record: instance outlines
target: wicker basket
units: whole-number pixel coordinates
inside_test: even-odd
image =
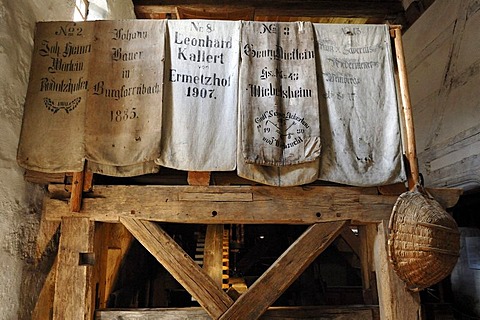
[[[389,233],[388,248],[390,261],[399,277],[407,284],[407,288],[413,291],[418,291],[437,283],[451,273],[459,257],[460,243],[460,235],[456,222],[434,199],[420,192],[416,190],[406,192],[399,196],[393,209],[389,224]]]

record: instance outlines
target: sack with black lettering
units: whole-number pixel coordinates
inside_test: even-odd
[[[234,170],[236,165],[235,155],[236,151],[237,111],[238,58],[240,21],[192,20],[168,20],[168,36],[164,86],[165,90],[161,152],[157,162],[161,166],[190,171],[225,171]]]
[[[320,156],[320,136],[316,70],[315,65],[315,50],[312,24],[308,22],[280,23],[249,22],[243,22],[242,31],[239,108],[241,113],[240,126],[242,133],[242,150],[244,161],[250,164],[273,166],[285,166],[315,161]]]

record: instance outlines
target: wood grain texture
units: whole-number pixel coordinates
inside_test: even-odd
[[[216,319],[228,309],[233,303],[230,297],[217,286],[214,282],[174,240],[155,223],[131,218],[121,218],[121,222],[132,234],[168,271],[199,303],[207,312],[211,316]]]
[[[260,318],[260,320],[281,320],[279,319],[300,320],[324,320],[328,319],[335,320],[378,320],[379,318],[374,315],[378,313],[378,306],[337,306],[335,307],[323,306],[313,307],[270,307]],[[136,320],[140,319],[145,320],[210,320],[211,318],[202,308],[183,308],[179,309],[169,308],[167,309],[147,309],[125,310],[97,310],[95,320]]]
[[[77,172],[73,173],[71,192],[70,205],[70,210],[73,212],[79,212],[81,208],[82,202],[82,197],[84,181],[84,175],[85,177],[84,171],[80,171],[82,172]]]
[[[215,284],[221,289],[222,287],[222,280],[223,260],[222,262],[223,254],[223,245],[224,225],[208,225],[206,231],[204,253],[203,268],[207,274],[211,277]]]
[[[92,319],[95,306],[94,301],[95,287],[92,282],[93,278],[93,266],[87,264],[83,265],[80,262],[80,253],[93,253],[94,233],[94,223],[84,218],[63,218],[61,226],[61,235],[58,254],[58,262],[55,280],[55,289],[53,315],[53,320],[78,319]]]
[[[388,228],[386,220],[378,225],[378,232],[374,246],[374,260],[375,266],[379,300],[380,318],[386,320],[409,319],[422,319],[420,301],[420,297],[418,292],[414,293],[406,289],[405,283],[397,276],[388,260],[387,245]]]
[[[314,16],[331,17],[378,17],[384,19],[386,16],[399,14],[404,12],[403,6],[398,1],[389,3],[374,1],[342,1],[328,0],[316,1],[306,1],[298,2],[294,5],[290,2],[285,0],[273,2],[263,1],[222,2],[221,5],[212,0],[196,0],[194,1],[189,1],[188,5],[194,8],[205,8],[206,11],[219,10],[233,10],[247,7],[255,9],[255,16],[293,16],[310,17]],[[168,13],[175,14],[175,8],[180,5],[184,6],[186,1],[171,0],[158,5],[158,2],[150,5],[144,1],[139,1],[138,5],[135,5],[135,11],[137,14],[151,14]]]
[[[255,283],[250,287],[248,291],[239,297],[235,302],[219,319],[223,320],[252,319],[258,319],[296,279],[310,264],[321,252],[323,252],[339,234],[350,223],[347,221],[338,221],[334,222],[318,223],[311,226],[291,245]]]
[[[264,186],[208,186],[204,187],[190,186],[96,186],[93,193],[85,195],[81,213],[71,213],[65,200],[59,197],[59,193],[54,192],[55,187],[50,186],[49,190],[56,196],[44,198],[44,208],[47,220],[58,220],[65,216],[81,216],[97,221],[118,222],[121,217],[129,217],[162,222],[213,224],[227,224],[231,223],[250,224],[270,223],[275,224],[310,224],[327,221],[350,220],[354,224],[377,223],[382,220],[388,220],[397,197],[377,195],[377,188],[335,187],[318,186],[281,188]],[[204,200],[190,201],[201,193]],[[244,201],[248,198],[252,201]]]
[[[54,302],[55,288],[55,284],[56,272],[58,264],[58,258],[56,258],[49,272],[41,290],[34,308],[32,315],[32,320],[44,320],[52,318]]]
[[[211,172],[205,171],[207,172],[193,171],[188,171],[187,181],[189,185],[198,186],[208,186],[210,183],[211,176]]]

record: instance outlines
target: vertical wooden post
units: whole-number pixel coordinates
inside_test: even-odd
[[[82,171],[73,173],[72,184],[71,193],[70,204],[70,208],[72,212],[79,212],[81,208],[82,198],[83,187],[84,181],[85,172],[84,170]]]
[[[76,319],[83,319],[88,320],[93,319],[95,307],[95,286],[93,282],[94,276],[94,223],[85,218],[63,218],[61,225],[61,235],[58,254],[58,263],[55,278],[55,289],[53,311],[53,320]]]
[[[374,257],[379,299],[380,318],[383,320],[392,320],[407,319],[415,320],[422,319],[422,318],[419,292],[412,292],[407,289],[404,282],[397,276],[388,260],[387,245],[387,222],[384,221],[378,225],[378,231],[374,247]]]
[[[223,260],[222,262],[223,254],[223,233],[224,225],[208,225],[207,227],[205,240],[204,257],[203,268],[205,271],[212,279],[219,288],[222,288],[222,274]]]
[[[408,160],[409,168],[408,184],[410,191],[419,181],[419,172],[415,138],[414,125],[412,113],[412,109],[409,90],[408,80],[401,33],[401,29],[398,25],[392,28],[394,40],[397,65],[398,65],[398,71],[402,109],[405,122],[406,146],[406,155]]]
[[[377,234],[377,229],[375,224],[370,224],[366,225],[359,226],[360,250],[359,248],[360,254],[359,254],[361,265],[362,281],[364,302],[371,305],[378,304],[378,295],[377,291],[375,275],[374,270],[374,255],[373,250],[374,248],[375,238]]]
[[[133,237],[127,229],[120,223],[100,223],[96,225],[95,236],[95,267],[96,281],[98,284],[98,290],[97,294],[98,298],[98,308],[106,308],[109,297],[112,292],[123,259],[127,253],[133,239]]]

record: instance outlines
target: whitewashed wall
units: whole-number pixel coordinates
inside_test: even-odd
[[[35,23],[39,21],[60,20],[72,20],[75,0],[24,0],[20,1],[0,0],[0,168],[0,319],[29,319],[48,268],[44,263],[36,267],[34,261],[34,251],[43,191],[41,187],[24,182],[23,170],[16,165],[16,153],[21,126],[24,102],[27,89]],[[121,19],[134,18],[132,0],[106,1],[108,11],[104,17],[111,19],[117,18]]]
[[[419,155],[420,169],[428,186],[449,187],[461,187],[467,190],[480,187],[480,97],[479,93],[480,75],[480,5],[479,0],[458,0],[454,1],[435,1],[421,17],[408,29],[403,38],[408,70],[413,107],[417,144]]]

